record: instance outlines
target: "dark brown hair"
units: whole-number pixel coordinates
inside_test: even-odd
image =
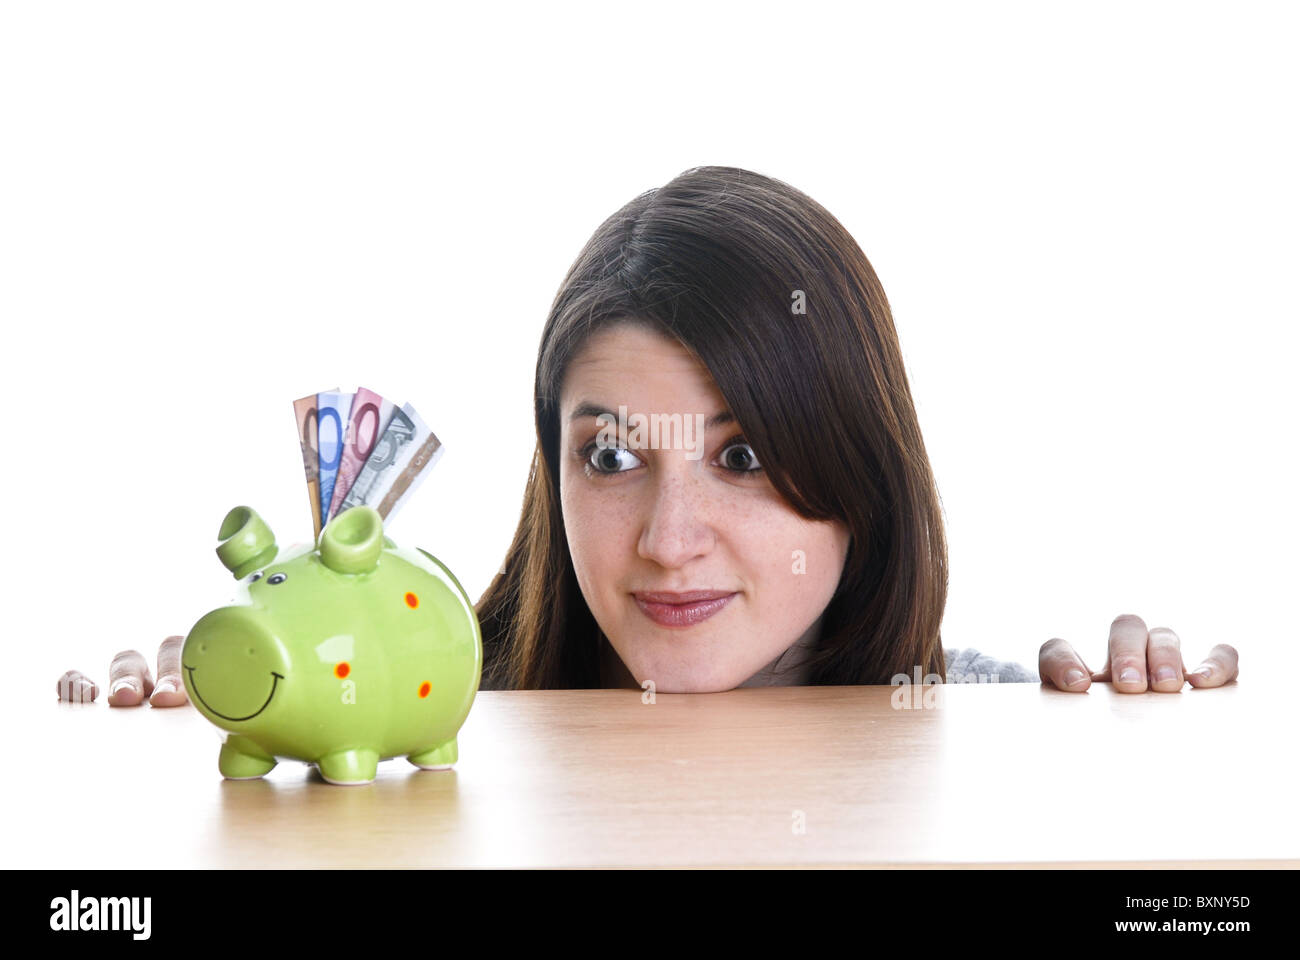
[[[645,191],[602,223],[569,270],[551,307],[541,339],[535,379],[536,448],[517,530],[502,569],[477,604],[484,642],[483,690],[599,687],[600,632],[577,583],[567,545],[559,498],[560,389],[569,362],[591,333],[618,321],[637,320],[677,340],[707,368],[774,488],[797,513],[808,520],[840,519],[852,535],[843,575],[824,613],[820,639],[810,660],[810,684],[888,683],[895,674],[945,673],[940,628],[947,592],[947,555],[938,492],[923,443],[888,302],[872,266],[847,230],[817,202],[783,182],[739,168],[708,166],[689,169],[662,187]],[[801,290],[807,313],[792,310]]]

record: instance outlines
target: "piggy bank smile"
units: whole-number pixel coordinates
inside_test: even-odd
[[[212,707],[198,690],[198,686],[194,676],[194,668],[188,666],[184,667],[188,672],[190,686],[195,692],[195,696],[208,713],[225,720],[236,722],[251,720],[263,712],[273,699],[278,681],[284,679],[283,675],[272,671],[271,676],[272,680],[270,692],[261,706],[252,713],[245,716],[232,716],[221,712]]]

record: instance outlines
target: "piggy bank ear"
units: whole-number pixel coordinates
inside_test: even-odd
[[[246,506],[236,506],[223,519],[218,536],[220,542],[216,549],[219,559],[237,580],[272,562],[277,554],[277,549],[272,531],[255,511]]]
[[[327,524],[321,535],[319,548],[321,559],[325,566],[337,572],[351,574],[368,572],[375,569],[384,546],[383,525],[382,517],[374,508],[366,505],[358,505],[343,511]]]

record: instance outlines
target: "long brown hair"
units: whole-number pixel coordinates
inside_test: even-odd
[[[820,639],[810,659],[809,684],[887,684],[895,674],[945,673],[940,628],[947,592],[947,552],[938,493],[917,421],[889,304],[871,264],[846,229],[816,201],[781,181],[739,168],[708,166],[689,169],[663,186],[642,193],[603,222],[571,266],[550,309],[541,340],[534,383],[537,443],[516,533],[502,569],[477,604],[484,644],[483,689],[598,688],[600,630],[580,591],[567,547],[559,496],[560,389],[569,362],[592,332],[625,319],[645,323],[677,340],[706,366],[776,491],[804,519],[844,521],[852,537],[839,587],[824,612]]]

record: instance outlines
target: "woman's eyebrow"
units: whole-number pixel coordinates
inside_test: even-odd
[[[608,416],[617,421],[618,413],[590,401],[582,401],[575,407],[569,418],[569,423],[586,418],[598,418],[602,416]],[[719,426],[734,423],[736,418],[730,411],[724,410],[709,417],[705,422],[704,426],[707,431]]]

